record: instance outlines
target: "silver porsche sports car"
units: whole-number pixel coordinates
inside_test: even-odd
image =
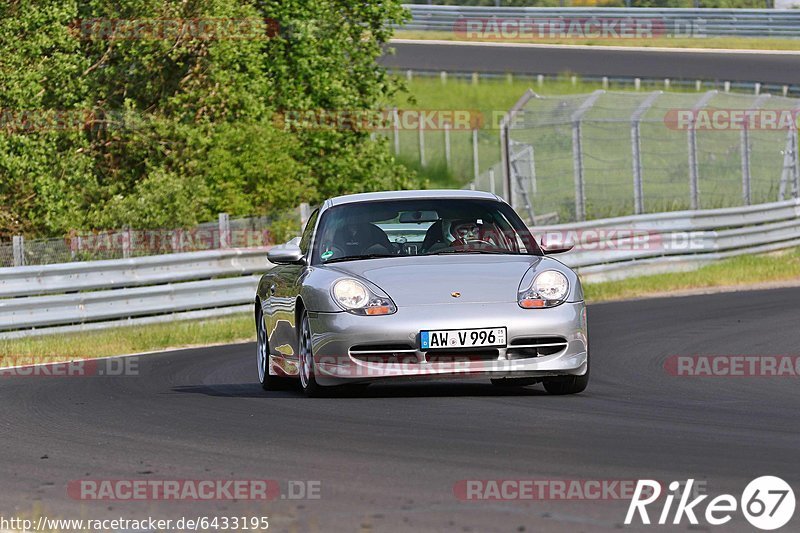
[[[551,394],[581,393],[588,384],[589,368],[586,310],[580,280],[571,269],[548,255],[571,249],[565,242],[553,247],[539,244],[512,208],[495,195],[481,192],[448,190],[367,193],[331,198],[310,216],[302,237],[271,249],[267,258],[276,265],[260,279],[255,300],[259,378],[265,389],[279,387],[291,379],[298,379],[307,396],[321,395],[331,386],[366,384],[379,380],[488,378],[496,385],[523,386],[541,382]]]

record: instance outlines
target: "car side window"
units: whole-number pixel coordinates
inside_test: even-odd
[[[313,233],[319,213],[319,210],[315,210],[310,216],[303,232],[299,247],[304,255],[304,256],[308,257],[309,253],[309,249]]]

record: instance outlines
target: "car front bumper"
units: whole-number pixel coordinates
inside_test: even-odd
[[[551,376],[582,375],[588,370],[588,347],[585,302],[565,303],[549,309],[523,309],[513,303],[427,305],[399,308],[395,314],[383,316],[361,316],[348,313],[309,313],[317,380],[321,385],[366,382],[388,379],[491,378],[542,378]],[[483,349],[463,349],[447,351],[447,356],[439,356],[442,352],[420,350],[420,330],[435,330],[507,327],[507,348],[497,349],[495,354]],[[550,348],[546,355],[520,355],[513,345],[530,338],[543,339],[563,338],[563,347]],[[371,352],[373,348],[382,348],[384,359],[365,358],[365,352]]]

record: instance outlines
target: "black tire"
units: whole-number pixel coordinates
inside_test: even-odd
[[[263,313],[259,302],[256,307],[257,355],[258,375],[260,383],[263,389],[268,391],[281,390],[285,390],[291,386],[291,379],[272,375],[270,375],[267,366],[269,358],[269,349],[266,329],[263,318]]]
[[[307,312],[303,311],[300,321],[300,326],[298,329],[298,360],[301,388],[307,397],[320,397],[325,396],[327,392],[327,388],[318,384],[315,377],[315,364],[313,354],[313,349],[311,343],[311,335],[310,324]]]
[[[562,395],[577,394],[582,392],[587,388],[589,380],[589,367],[587,361],[587,369],[585,375],[575,376],[568,376],[544,379],[543,383],[545,390],[552,395]]]

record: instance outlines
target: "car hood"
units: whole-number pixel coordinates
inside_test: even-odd
[[[543,262],[553,261],[539,256],[507,255],[465,255],[418,256],[412,257],[382,258],[337,263],[323,267],[342,274],[362,278],[377,286],[388,294],[399,307],[421,305],[472,303],[516,302],[518,288],[525,272]],[[452,293],[460,293],[459,297],[454,297]]]

